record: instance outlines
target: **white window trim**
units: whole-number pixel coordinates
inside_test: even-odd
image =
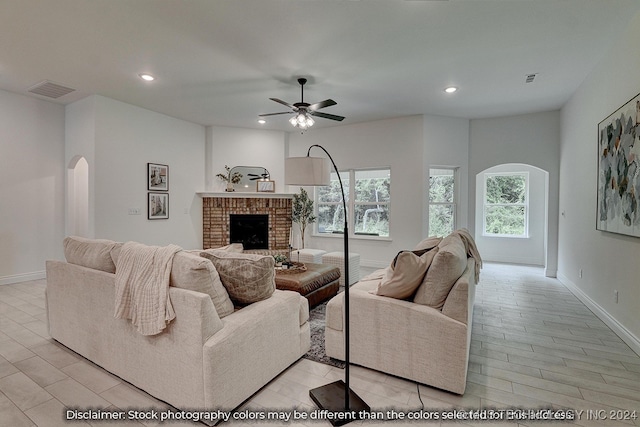
[[[519,172],[496,172],[484,173],[482,208],[482,216],[483,220],[482,229],[482,237],[488,237],[522,239],[529,239],[529,173],[528,171],[521,171]],[[486,201],[487,195],[487,178],[493,176],[513,176],[518,175],[524,176],[525,180],[525,203],[492,203],[488,206],[523,206],[525,211],[524,220],[525,232],[521,235],[502,234],[486,233],[486,208],[488,205]]]
[[[427,194],[428,211],[427,214],[427,227],[429,222],[430,216],[430,206],[453,206],[453,230],[451,231],[458,229],[458,213],[459,205],[458,201],[459,195],[459,167],[449,166],[430,166],[427,181],[431,176],[431,170],[435,169],[446,170],[450,170],[453,172],[454,182],[454,189],[453,202],[429,202],[429,195]],[[430,190],[429,181],[427,183],[428,192]],[[430,229],[428,234],[432,234]]]
[[[355,176],[356,172],[372,170],[388,170],[391,175],[391,167],[386,166],[340,170],[339,174],[348,174],[349,185],[344,188],[345,192],[348,196],[347,207],[349,214],[348,222],[349,226],[349,239],[371,240],[378,241],[392,241],[391,199],[387,202],[377,202],[375,204],[388,206],[389,214],[389,236],[377,236],[355,233],[355,220],[354,216],[355,209],[355,205],[373,205],[373,202],[355,202]],[[343,238],[344,233],[322,233],[318,232],[318,221],[314,222],[312,237],[339,238]],[[318,192],[314,190],[314,214],[318,217]],[[338,205],[342,206],[342,201],[338,202],[322,202],[323,205]],[[335,170],[330,173],[335,174]]]

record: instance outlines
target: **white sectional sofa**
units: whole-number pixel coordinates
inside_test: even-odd
[[[307,352],[310,345],[307,300],[295,292],[277,290],[268,298],[229,312],[225,317],[218,314],[213,299],[218,297],[207,282],[218,277],[211,261],[192,253],[181,251],[174,256],[169,294],[176,316],[161,333],[151,336],[141,335],[129,320],[115,318],[115,265],[110,258],[120,244],[111,241],[74,239],[75,253],[69,256],[75,264],[61,261],[46,261],[47,278],[46,299],[50,334],[52,338],[100,366],[153,396],[183,410],[209,411],[234,409]]]
[[[460,394],[465,392],[469,355],[476,280],[476,272],[482,264],[474,242],[464,231],[465,237],[461,238],[460,233],[454,233],[444,239],[431,241],[432,251],[418,258],[431,257],[421,274],[406,274],[400,276],[403,281],[414,279],[417,289],[400,298],[377,295],[379,286],[388,276],[387,269],[378,271],[364,278],[350,288],[350,359],[352,363]],[[326,352],[329,357],[345,360],[344,333],[344,292],[333,298],[327,305],[325,335]],[[471,252],[475,252],[475,259],[466,255]]]

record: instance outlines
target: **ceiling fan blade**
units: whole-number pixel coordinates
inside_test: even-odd
[[[275,115],[288,114],[292,114],[293,112],[294,111],[291,111],[287,112],[280,112],[274,113],[260,114],[257,116],[262,117],[271,116]]]
[[[323,108],[335,105],[338,105],[335,101],[331,99],[327,99],[327,100],[312,104],[308,107],[308,109],[314,111]]]
[[[336,115],[329,114],[321,112],[315,111],[309,111],[309,113],[313,116],[329,119],[333,120],[340,121],[344,120],[345,117]]]
[[[271,100],[286,106],[293,109],[294,107],[294,106],[282,100],[275,98],[268,98]]]

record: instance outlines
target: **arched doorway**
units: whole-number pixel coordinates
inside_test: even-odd
[[[546,266],[548,262],[548,255],[549,173],[537,167],[525,164],[512,163],[497,165],[484,170],[476,175],[476,219],[476,242],[484,260],[491,261]],[[523,193],[526,203],[522,203],[518,206],[508,206],[504,208],[491,194],[491,181],[501,177],[503,183],[514,177],[518,178],[527,185]],[[500,227],[495,226],[495,222],[500,222],[500,217],[496,221],[494,213],[502,209],[523,212],[524,229],[522,233],[518,230],[500,231]],[[509,196],[505,196],[505,200],[507,205]]]
[[[88,163],[84,157],[78,155],[73,157],[68,166],[67,171],[67,219],[66,223],[67,231],[66,235],[74,235],[84,237],[89,237],[89,167]]]

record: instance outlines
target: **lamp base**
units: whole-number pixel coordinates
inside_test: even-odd
[[[344,381],[340,380],[311,390],[310,389],[309,394],[311,398],[321,410],[329,411],[326,415],[327,420],[334,426],[341,426],[353,421],[363,419],[363,412],[370,412],[370,408],[356,393],[351,390],[346,388]],[[349,396],[350,408],[345,408],[345,392],[349,391]]]

